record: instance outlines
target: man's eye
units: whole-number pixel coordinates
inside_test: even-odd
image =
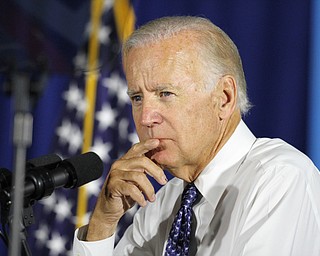
[[[160,92],[160,97],[168,97],[172,95],[173,95],[173,93],[166,91],[162,92]]]
[[[143,98],[139,95],[136,95],[131,97],[131,101],[134,103],[137,103],[141,101],[142,99]]]

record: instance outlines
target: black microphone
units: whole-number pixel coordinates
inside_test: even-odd
[[[76,188],[101,177],[103,170],[103,162],[97,154],[93,152],[86,153],[63,160],[58,156],[53,154],[32,159],[27,161],[26,168],[24,195],[25,198],[31,201],[38,200],[51,195],[56,188],[64,187],[67,188]],[[10,198],[12,173],[8,169],[0,168],[0,201],[4,194],[5,194],[8,199]]]
[[[25,198],[32,200],[38,200],[51,195],[56,188],[64,187],[67,188],[76,188],[101,177],[103,170],[103,162],[97,154],[93,152],[89,152],[66,159],[60,162],[55,168],[51,169],[45,166],[41,166],[33,168],[26,173],[24,194]]]
[[[58,164],[62,162],[62,160],[58,155],[54,154],[48,154],[50,155],[46,155],[31,159],[26,162],[26,172],[27,172],[32,169],[37,167],[41,167],[47,169],[52,169],[56,168]],[[8,192],[12,185],[12,172],[5,168],[0,168],[0,190],[1,192],[5,190]]]
[[[50,155],[46,155],[30,159],[26,162],[26,172],[34,168],[42,166],[42,167],[49,168],[51,169],[56,168],[57,165],[62,162],[62,161],[61,157],[56,154],[48,154]]]

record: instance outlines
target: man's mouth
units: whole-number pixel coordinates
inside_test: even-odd
[[[148,158],[152,159],[152,156],[156,154],[156,153],[161,151],[162,149],[159,147],[156,148],[151,150],[145,154]]]

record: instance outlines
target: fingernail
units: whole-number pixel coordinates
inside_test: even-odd
[[[151,202],[154,202],[156,198],[155,195],[156,194],[153,194],[150,199]]]
[[[147,201],[143,201],[142,204],[140,204],[141,207],[145,207],[147,205]]]
[[[168,181],[167,177],[165,176],[163,176],[162,179],[163,184],[166,184]]]

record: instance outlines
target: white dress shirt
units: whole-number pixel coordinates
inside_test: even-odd
[[[199,176],[195,183],[202,196],[193,208],[195,221],[194,222],[195,230],[192,238],[191,251],[190,255],[241,256],[320,256],[320,173],[309,159],[302,153],[280,139],[255,138],[242,120],[233,135]],[[156,201],[139,210],[135,215],[133,224],[127,230],[117,247],[113,250],[114,236],[97,242],[85,242],[78,239],[78,229],[75,234],[73,255],[97,256],[102,255],[138,255],[163,255],[165,250],[166,242],[174,217],[179,208],[181,195],[185,184],[182,180],[174,178],[159,190],[156,196]]]

